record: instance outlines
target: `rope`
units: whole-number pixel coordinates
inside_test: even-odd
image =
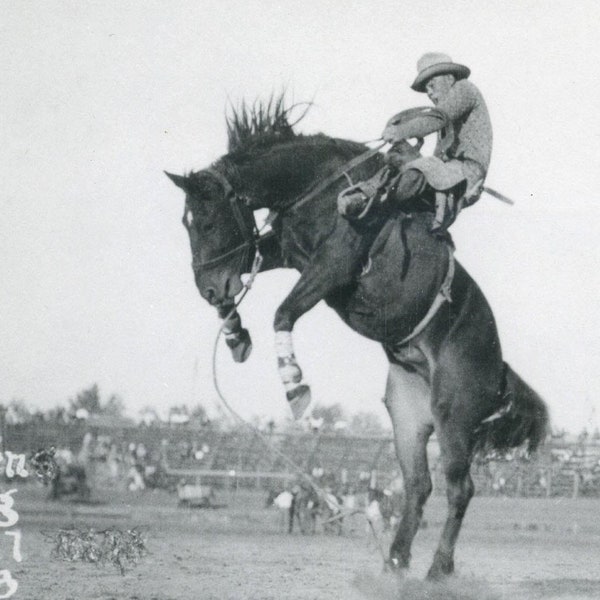
[[[348,173],[355,168],[378,154],[380,149],[385,146],[388,142],[382,142],[375,147],[357,156],[345,164],[327,178],[323,180],[305,194],[290,201],[284,202],[279,206],[275,207],[276,212],[283,212],[291,209],[295,210],[315,198],[343,176],[348,177]]]
[[[213,383],[218,396],[221,402],[238,423],[258,437],[269,449],[286,463],[294,471],[303,476],[319,496],[324,496],[324,490],[318,486],[310,476],[304,473],[303,469],[285,454],[271,444],[270,442],[258,428],[244,420],[234,408],[229,403],[223,393],[219,385],[217,374],[217,366],[216,362],[218,343],[227,322],[237,309],[250,289],[261,265],[262,261],[262,256],[257,252],[249,278],[244,286],[240,297],[236,302],[233,307],[224,320],[217,334],[214,345],[212,359]]]
[[[257,244],[253,262],[248,280],[243,286],[241,294],[223,321],[216,335],[212,357],[213,385],[221,402],[237,422],[252,433],[274,454],[281,458],[284,463],[304,479],[325,503],[330,504],[329,495],[311,476],[304,472],[304,469],[271,443],[259,429],[245,420],[228,402],[219,385],[217,373],[217,357],[218,343],[222,335],[227,322],[233,315],[251,288],[264,259],[260,253]],[[388,563],[381,541],[371,520],[364,509],[353,509],[345,512],[336,501],[338,513],[323,523],[327,523],[356,514],[363,514],[369,526],[383,559],[385,569]],[[384,143],[358,157],[345,166],[348,171],[377,153]],[[302,198],[301,204],[311,198],[323,188],[332,183],[332,181],[325,181],[307,197]],[[255,232],[255,239],[260,239],[260,233],[269,223],[268,219],[259,230]],[[345,171],[341,174],[336,174],[336,178],[342,175],[349,177]]]
[[[274,454],[281,458],[286,465],[305,480],[322,500],[328,503],[328,494],[323,488],[319,486],[311,476],[304,472],[304,469],[280,450],[274,446],[258,428],[245,420],[228,402],[219,385],[217,373],[217,366],[216,362],[218,343],[222,335],[226,322],[235,312],[251,288],[255,278],[259,271],[263,259],[257,249],[250,275],[239,298],[224,320],[217,334],[214,345],[212,359],[213,383],[220,401],[239,424],[259,438],[262,443]],[[354,509],[350,511],[345,511],[338,505],[339,513],[323,523],[326,523],[357,514],[363,514],[368,523],[378,548],[382,556],[385,569],[388,562],[380,539],[371,520],[364,509]]]
[[[218,343],[223,331],[226,322],[233,314],[245,296],[250,287],[247,283],[241,297],[229,313],[218,331],[214,346],[212,359],[213,367],[213,383],[218,396],[221,402],[237,422],[256,436],[263,442],[268,449],[284,461],[285,464],[298,474],[303,477],[318,495],[323,498],[325,497],[325,492],[309,475],[305,473],[302,467],[296,463],[284,453],[274,446],[258,428],[244,420],[234,408],[230,405],[219,386],[217,374],[216,361]]]

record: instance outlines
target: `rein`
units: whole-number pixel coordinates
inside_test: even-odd
[[[244,239],[242,243],[230,250],[204,262],[194,253],[192,257],[192,267],[194,271],[213,268],[239,253],[247,251],[253,248],[255,252],[255,260],[258,253],[258,246],[261,239],[260,232],[257,228],[253,213],[249,208],[244,199],[237,194],[225,175],[213,168],[209,168],[204,171],[216,178],[221,184],[224,190],[225,198],[229,199],[233,214],[239,229]],[[343,176],[349,177],[348,172],[375,156],[387,142],[383,142],[374,148],[370,149],[351,160],[319,183],[309,192],[291,200],[276,209],[277,213],[296,208],[312,200]],[[252,220],[252,224],[249,228],[247,221],[244,217],[244,212],[248,213]]]
[[[260,270],[263,258],[259,250],[259,243],[261,239],[261,230],[257,228],[253,213],[243,199],[236,194],[232,186],[225,176],[215,169],[210,168],[205,170],[215,177],[223,187],[225,195],[229,200],[234,216],[244,240],[241,244],[226,252],[207,261],[200,261],[195,254],[191,263],[194,270],[214,267],[237,253],[253,248],[255,252],[250,275],[242,290],[241,294],[224,320],[215,339],[212,361],[213,385],[221,402],[238,423],[258,437],[268,450],[279,457],[283,462],[306,481],[319,497],[327,502],[328,494],[305,470],[286,454],[274,446],[268,438],[256,427],[245,420],[234,410],[225,397],[219,385],[217,370],[217,355],[218,343],[228,320],[232,317],[250,289],[256,276]],[[287,203],[283,207],[279,207],[278,212],[295,208],[312,200],[343,176],[349,177],[348,172],[376,155],[387,142],[383,142],[376,147],[365,152],[345,164],[306,194]],[[337,520],[356,513],[364,514],[383,559],[385,569],[388,563],[379,537],[371,519],[364,510],[344,511],[336,502],[338,514],[328,521]],[[250,214],[252,221],[250,228],[244,217],[244,209]]]
[[[275,209],[278,212],[283,212],[290,209],[295,209],[304,204],[312,200],[324,191],[339,179],[344,176],[348,177],[348,171],[350,171],[379,153],[379,150],[385,146],[388,142],[382,142],[374,148],[367,151],[354,158],[319,183],[309,192],[301,196],[284,203]]]
[[[194,270],[211,268],[243,251],[245,252],[253,248],[255,253],[250,277],[248,283],[244,285],[242,295],[229,314],[233,314],[239,304],[249,290],[262,262],[262,257],[259,251],[259,243],[261,239],[261,232],[257,228],[253,213],[243,199],[235,193],[233,187],[224,175],[215,169],[210,168],[205,171],[215,177],[222,185],[225,193],[225,197],[229,199],[234,217],[244,240],[241,244],[226,252],[207,261],[199,261],[197,256],[193,255],[192,266]],[[376,155],[387,142],[383,142],[374,148],[363,153],[348,162],[322,181],[308,193],[296,198],[280,207],[278,212],[296,208],[312,200],[343,176],[348,177],[348,172]],[[427,313],[408,336],[393,345],[397,348],[401,347],[420,334],[428,325],[443,304],[452,301],[450,292],[455,272],[455,261],[452,249],[449,246],[448,263],[448,269],[444,280]],[[250,215],[252,222],[250,228],[243,214],[244,210]],[[218,386],[215,379],[215,386],[222,399]]]

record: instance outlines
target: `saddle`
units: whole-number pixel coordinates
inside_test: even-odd
[[[422,157],[420,153],[424,132],[430,131],[431,122],[437,122],[442,133],[439,149],[443,154],[454,142],[454,130],[443,112],[431,107],[419,107],[403,111],[394,116],[388,121],[388,125],[393,125],[403,139],[393,145],[386,155],[386,166],[369,180],[354,184],[342,191],[338,197],[338,212],[354,223],[365,222],[369,216],[372,221],[373,212],[389,199],[392,199],[395,186],[406,171],[412,169],[419,171],[423,174],[429,186],[434,192],[435,202],[429,209],[433,214],[432,232],[445,232],[454,221],[463,207],[469,206],[477,201],[483,188],[484,174],[480,166],[472,161],[461,161],[454,159],[443,161],[438,157]],[[413,146],[406,139],[417,138],[417,143]]]
[[[408,142],[404,141],[392,147],[386,156],[386,166],[370,179],[350,186],[342,191],[338,197],[338,211],[351,221],[365,223],[373,219],[373,213],[389,200],[393,200],[395,188],[406,171],[413,169],[422,173],[433,192],[434,200],[427,210],[433,214],[432,232],[445,232],[456,219],[462,209],[475,203],[480,197],[483,187],[484,177],[479,165],[470,161],[460,161],[455,159],[445,162],[437,157],[422,157],[419,152],[420,146],[411,146]]]

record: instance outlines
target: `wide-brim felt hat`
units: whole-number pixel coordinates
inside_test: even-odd
[[[445,74],[452,74],[458,79],[468,78],[471,72],[469,68],[463,65],[453,62],[449,55],[441,53],[427,53],[422,56],[417,63],[418,74],[411,86],[412,89],[419,92],[425,92],[425,87],[428,80],[435,76]]]

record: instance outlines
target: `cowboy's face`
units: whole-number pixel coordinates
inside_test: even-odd
[[[455,82],[455,78],[454,75],[448,74],[442,74],[433,77],[426,82],[426,93],[435,106],[446,96]]]

